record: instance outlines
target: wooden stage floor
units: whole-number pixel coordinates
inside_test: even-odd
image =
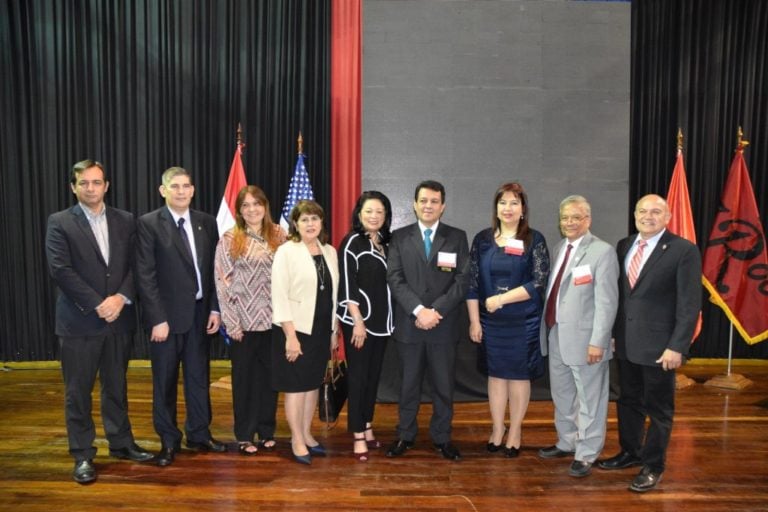
[[[172,466],[166,468],[109,459],[104,438],[97,438],[98,482],[84,487],[71,480],[72,460],[68,454],[63,415],[62,387],[59,369],[14,369],[0,372],[0,444],[0,510],[41,510],[52,512],[79,510],[128,510],[225,511],[258,510],[325,511],[371,510],[382,511],[505,511],[548,510],[571,511],[745,511],[768,510],[768,364],[734,367],[755,383],[744,391],[730,391],[702,386],[706,379],[723,371],[723,365],[697,364],[687,366],[684,372],[698,382],[694,387],[678,392],[676,421],[668,454],[668,467],[658,489],[640,496],[626,490],[637,469],[607,472],[595,468],[589,478],[575,479],[567,475],[569,460],[541,460],[535,451],[555,441],[551,402],[532,402],[524,425],[523,450],[517,460],[484,451],[490,427],[486,403],[457,403],[454,421],[454,439],[465,459],[457,463],[444,460],[432,449],[426,431],[431,407],[425,403],[420,414],[421,434],[416,447],[399,459],[387,459],[381,449],[365,464],[352,458],[350,436],[345,431],[346,415],[329,431],[318,421],[316,431],[330,452],[327,458],[315,458],[311,467],[292,462],[282,405],[278,412],[278,451],[245,458],[234,451],[213,455],[183,451]],[[151,377],[149,368],[131,368],[128,376],[131,418],[138,443],[155,451],[160,447],[151,422]],[[219,440],[233,441],[230,391],[212,388],[213,416],[212,433]],[[380,404],[377,409],[377,433],[385,445],[392,440],[397,413],[395,404]],[[614,403],[609,412],[609,430],[605,454],[614,455],[618,446]],[[227,367],[212,368],[212,380],[228,373]]]

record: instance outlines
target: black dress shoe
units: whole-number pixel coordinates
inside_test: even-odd
[[[154,459],[154,455],[141,447],[134,442],[130,446],[117,449],[110,449],[109,452],[110,456],[120,459],[129,459],[138,462],[146,462]]]
[[[311,446],[307,445],[307,448],[311,456],[318,456],[322,457],[326,456],[326,450],[324,446],[322,444],[318,443],[317,445],[313,446]]]
[[[168,466],[172,464],[174,460],[176,451],[174,448],[163,446],[160,451],[155,458],[155,463],[159,466],[163,467]]]
[[[208,440],[199,442],[187,440],[186,442],[186,446],[191,449],[204,452],[219,452],[219,453],[227,451],[227,445],[218,441],[213,438],[209,438]]]
[[[409,449],[413,447],[414,443],[411,441],[397,440],[388,448],[385,455],[388,457],[397,457],[402,455]]]
[[[95,481],[97,477],[95,468],[91,460],[84,460],[76,461],[73,472],[73,478],[77,483],[86,484]]]
[[[450,442],[438,444],[436,442],[434,445],[437,450],[441,453],[443,457],[449,460],[457,461],[461,461],[461,456],[458,448],[453,445]]]
[[[640,473],[638,474],[630,485],[629,490],[640,493],[646,492],[656,487],[657,484],[661,481],[662,473],[653,472],[648,466],[644,466]]]
[[[519,456],[519,448],[511,447],[506,447],[505,445],[503,453],[505,457],[508,458],[515,458]]]
[[[552,458],[558,458],[567,457],[575,455],[575,451],[566,451],[562,450],[555,445],[553,445],[548,447],[540,449],[538,452],[539,457],[547,459]]]
[[[583,461],[574,460],[571,465],[569,469],[569,476],[580,478],[581,477],[585,477],[591,474],[592,463]]]
[[[615,456],[604,460],[598,461],[598,467],[605,470],[610,470],[623,469],[635,466],[643,465],[640,459],[626,451],[623,451]]]

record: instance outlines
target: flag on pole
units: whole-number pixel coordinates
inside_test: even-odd
[[[667,229],[671,232],[695,244],[696,244],[696,236],[687,182],[681,145],[682,135],[680,132],[678,135],[680,142],[678,148],[676,162],[670,184],[667,198],[667,202],[671,215],[670,221],[667,225]],[[702,322],[701,311],[699,315],[692,341],[699,336],[702,326]]]
[[[765,233],[762,226],[751,182],[743,155],[744,144],[740,141],[731,165],[721,199],[721,203],[706,245],[703,261],[704,284],[711,294],[710,300],[722,309],[737,330],[748,344],[755,344],[768,338],[768,259],[765,243]]]
[[[280,224],[287,232],[289,229],[289,221],[290,213],[293,208],[299,201],[307,199],[314,200],[314,196],[308,174],[305,166],[303,153],[299,152],[297,159],[293,176],[290,182],[289,188],[282,210],[280,220]]]
[[[239,192],[247,183],[241,157],[242,153],[242,143],[238,142],[231,166],[223,197],[216,217],[219,235],[221,237],[228,230],[235,226],[236,209],[235,208],[237,196]]]

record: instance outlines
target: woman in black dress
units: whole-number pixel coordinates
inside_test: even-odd
[[[315,201],[301,201],[291,210],[289,240],[277,249],[272,266],[272,285],[273,333],[272,354],[273,370],[272,381],[274,389],[285,393],[284,402],[287,422],[291,431],[292,451],[295,461],[310,465],[312,455],[325,456],[325,448],[311,435],[311,426],[326,365],[337,342],[335,310],[338,285],[338,263],[335,249],[327,243],[327,236],[323,227],[324,210]]]
[[[345,352],[348,365],[348,429],[354,436],[353,449],[354,457],[363,462],[368,461],[368,448],[377,448],[381,446],[374,436],[372,424],[379,379],[387,341],[393,330],[393,317],[391,297],[386,278],[387,266],[386,261],[391,221],[391,203],[385,195],[377,191],[365,191],[358,200],[352,215],[352,229],[341,242],[339,266],[340,280],[339,305],[337,311],[345,341]]]

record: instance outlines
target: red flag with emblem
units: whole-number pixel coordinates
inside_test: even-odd
[[[743,155],[744,144],[740,143],[731,165],[717,214],[705,250],[703,262],[704,284],[711,294],[710,300],[721,308],[747,343],[755,344],[768,338],[768,259],[765,243],[765,237],[747,167]]]

